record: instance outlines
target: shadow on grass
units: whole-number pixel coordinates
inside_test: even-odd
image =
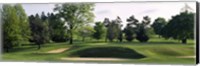
[[[143,42],[145,43],[139,42],[107,42],[110,44],[182,44],[178,42]],[[188,44],[190,44],[189,42]]]
[[[2,51],[4,52],[2,53],[7,53],[20,52],[24,52],[28,51],[37,50],[36,46],[29,46],[27,47],[17,47],[9,50],[9,52]]]
[[[100,58],[121,58],[136,59],[145,58],[145,56],[139,53],[134,50],[128,48],[120,47],[94,47],[92,48],[88,48],[74,52],[69,55],[71,57],[91,57],[95,58],[93,57]]]

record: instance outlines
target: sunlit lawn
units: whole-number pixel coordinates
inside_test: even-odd
[[[73,45],[68,44],[67,42],[65,43],[56,43],[44,44],[40,50],[37,50],[37,46],[25,46],[18,48],[13,49],[11,52],[7,53],[3,53],[3,55],[2,59],[5,61],[25,61],[50,62],[81,62],[83,61],[78,61],[62,60],[59,58],[68,57],[69,57],[69,54],[72,53],[86,49],[90,48],[99,47],[107,47],[111,46],[120,47],[124,47],[129,48],[147,57],[140,59],[133,59],[118,61],[112,61],[108,62],[104,61],[89,61],[91,62],[95,62],[114,63],[119,63],[117,62],[126,63],[144,63],[159,64],[157,63],[166,64],[193,64],[195,63],[195,59],[193,58],[176,58],[179,56],[195,56],[195,49],[194,41],[192,40],[188,40],[188,44],[181,44],[181,42],[177,40],[173,40],[171,39],[167,40],[162,38],[153,38],[155,39],[150,39],[149,42],[145,43],[141,43],[134,39],[134,41],[130,42],[126,42],[125,40],[122,42],[116,42],[118,41],[110,42],[106,42],[102,40],[93,40],[91,41],[87,40],[84,42],[77,40],[75,40]],[[70,48],[70,49],[62,53],[53,54],[45,53],[51,50],[58,49],[60,48]]]

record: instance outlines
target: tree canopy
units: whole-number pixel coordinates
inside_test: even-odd
[[[94,16],[93,11],[92,13],[93,9],[93,6],[95,6],[91,3],[63,3],[65,4],[60,4],[56,5],[56,8],[54,10],[58,12],[59,16],[65,20],[63,21],[65,21],[68,28],[68,32],[70,33],[70,44],[74,43],[73,42],[73,33],[75,29],[87,23],[92,22],[93,22]]]
[[[182,40],[182,43],[187,43],[187,42],[186,40],[190,38],[193,38],[194,36],[194,13],[189,12],[185,11],[186,12],[181,12],[180,14],[173,16],[172,17],[172,18],[167,25],[163,28],[162,35],[162,36],[166,38],[170,38]]]
[[[4,46],[4,50],[5,48],[7,52],[15,46],[20,46],[20,44],[23,44],[21,43],[26,42],[27,44],[29,37],[30,39],[30,34],[29,23],[28,23],[26,14],[24,10],[20,4],[11,5],[5,4],[2,7],[2,12],[1,10],[2,15],[3,27],[3,37],[4,35],[3,39],[4,43],[3,42]]]
[[[164,28],[167,23],[165,19],[161,17],[160,17],[156,19],[155,19],[154,23],[150,26],[153,27],[155,33],[159,35],[161,35],[161,32],[163,28]]]
[[[93,34],[93,38],[97,39],[98,40],[102,38],[103,37],[104,37],[106,30],[105,29],[107,28],[105,28],[103,23],[99,22],[96,22],[94,27],[95,33]]]

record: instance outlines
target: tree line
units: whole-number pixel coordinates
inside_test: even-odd
[[[82,37],[82,41],[85,41],[85,38],[90,37],[99,40],[104,38],[107,43],[108,39],[111,43],[115,40],[122,42],[124,38],[125,40],[130,42],[134,39],[138,40],[140,42],[148,42],[151,31],[153,28],[153,32],[161,37],[168,39],[170,38],[177,39],[182,41],[182,43],[187,43],[187,39],[193,39],[194,37],[194,13],[186,11],[185,12],[181,12],[178,14],[174,16],[169,20],[168,21],[161,17],[159,17],[153,21],[151,25],[151,20],[149,16],[144,16],[142,21],[137,20],[134,15],[130,16],[126,21],[128,22],[124,29],[121,27],[123,26],[121,18],[118,15],[117,18],[113,20],[108,19],[110,18],[106,18],[101,22],[96,22],[94,26],[89,25],[94,22],[94,16],[93,12],[94,8],[94,4],[90,3],[65,3],[63,4],[56,4],[54,10],[55,13],[49,13],[45,14],[44,12],[41,12],[41,15],[38,14],[27,16],[24,9],[23,9],[22,5],[18,4],[13,5],[5,4],[2,7],[2,11],[1,9],[2,14],[3,28],[3,47],[7,52],[12,48],[21,46],[21,44],[29,43],[33,43],[37,45],[38,45],[38,49],[40,49],[42,44],[54,42],[64,42],[69,41],[69,44],[73,44],[74,37],[75,35],[81,37]]]

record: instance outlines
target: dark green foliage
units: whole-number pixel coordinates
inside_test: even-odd
[[[136,35],[136,39],[140,41],[141,42],[147,42],[149,40],[149,36],[147,34],[147,30],[145,30],[149,27],[147,27],[150,23],[150,18],[148,16],[144,16],[146,17],[143,17],[143,19],[142,23],[137,24],[136,27],[137,25]]]
[[[124,30],[125,36],[127,41],[131,42],[134,38],[134,28],[130,26],[132,25],[128,24],[127,25]]]
[[[117,25],[116,21],[113,20],[113,22],[112,20],[108,27],[108,36],[107,36],[110,42],[111,41],[112,42],[116,37],[117,39],[118,33],[118,28],[117,30],[118,26],[118,23]]]
[[[118,26],[118,29],[117,27],[118,31],[117,34],[118,32],[117,38],[121,43],[123,39],[123,34],[122,30],[123,32],[122,28],[123,24],[122,26],[122,21],[120,17],[118,15],[116,20],[115,21],[117,22]]]
[[[162,35],[162,36],[166,38],[170,38],[182,40],[182,43],[187,43],[187,42],[186,40],[194,37],[194,13],[192,13],[185,11],[187,12],[182,12],[179,14],[172,17],[172,18],[167,25],[163,28]]]
[[[123,40],[123,32],[122,30],[119,32],[118,39],[121,43]]]
[[[79,27],[90,22],[93,22],[94,15],[92,11],[93,11],[93,4],[91,3],[66,3],[62,4],[57,4],[55,9],[53,10],[58,11],[59,17],[64,19],[64,21],[65,21],[68,28],[67,28],[68,30],[67,31],[69,32],[70,44],[73,44],[73,36],[74,30],[75,30]]]
[[[49,23],[47,19],[47,17],[43,11],[40,17],[40,19],[43,23],[42,27],[43,25],[43,29],[44,33],[43,31],[44,35],[43,33],[44,37],[45,43],[49,43],[50,41],[50,36],[49,27]]]
[[[153,27],[154,31],[157,35],[161,35],[161,32],[164,27],[167,23],[165,19],[160,17],[156,19],[155,19],[154,23],[150,26]]]
[[[146,29],[138,29],[140,30],[136,32],[136,39],[140,41],[141,42],[146,42],[150,39],[149,38],[144,30]]]
[[[105,33],[105,29],[104,24],[100,22],[96,22],[94,27],[95,33],[93,34],[93,38],[97,39],[98,40],[102,38],[103,37]]]
[[[149,27],[147,27],[150,23],[150,18],[147,16],[143,17],[143,20],[140,24],[139,21],[136,19],[135,18],[133,15],[126,20],[129,22],[127,26],[127,27],[130,26],[128,32],[127,30],[128,34],[127,32],[127,37],[129,40],[130,41],[131,40],[131,36],[133,35],[132,31],[130,31],[131,29],[135,31],[134,32],[136,33],[136,39],[140,41],[141,42],[146,42],[150,39],[149,38],[147,34],[147,30],[145,30]],[[134,29],[130,27],[135,26]]]
[[[137,59],[144,58],[145,56],[141,54],[140,54],[133,50],[128,48],[120,47],[92,47],[94,48],[90,48],[78,51],[71,54],[70,56],[86,57],[88,57],[103,58],[101,57],[105,58],[122,58]]]
[[[37,13],[35,16],[31,15],[30,17],[29,15],[29,20],[32,33],[31,35],[32,35],[31,41],[32,41],[36,44],[38,45],[38,49],[42,48],[41,47],[41,43],[42,44],[49,42],[49,37],[48,32],[49,28],[48,30],[48,25],[46,21],[46,19],[44,23],[43,21],[39,16]]]
[[[68,39],[67,30],[66,32],[66,27],[64,26],[65,22],[62,21],[57,14],[55,16],[52,12],[51,15],[49,12],[48,18],[48,22],[49,26],[48,24],[49,27],[50,39],[55,42],[66,42]]]
[[[128,24],[127,25],[124,30],[125,36],[127,41],[129,41],[129,42],[133,40],[134,39],[134,35],[136,30],[137,25],[136,27],[135,25],[139,22],[134,16],[133,14],[132,16],[127,19]],[[133,27],[134,25],[135,27]]]
[[[122,24],[121,25],[122,22],[119,16],[118,16],[116,20],[112,20],[111,22],[108,18],[105,18],[103,24],[104,22],[105,27],[107,28],[106,39],[107,40],[108,38],[111,43],[114,39],[118,38],[119,40],[120,36],[119,38],[120,35]],[[122,36],[122,35],[121,34],[121,36]],[[121,41],[121,40],[120,39],[120,41]]]

